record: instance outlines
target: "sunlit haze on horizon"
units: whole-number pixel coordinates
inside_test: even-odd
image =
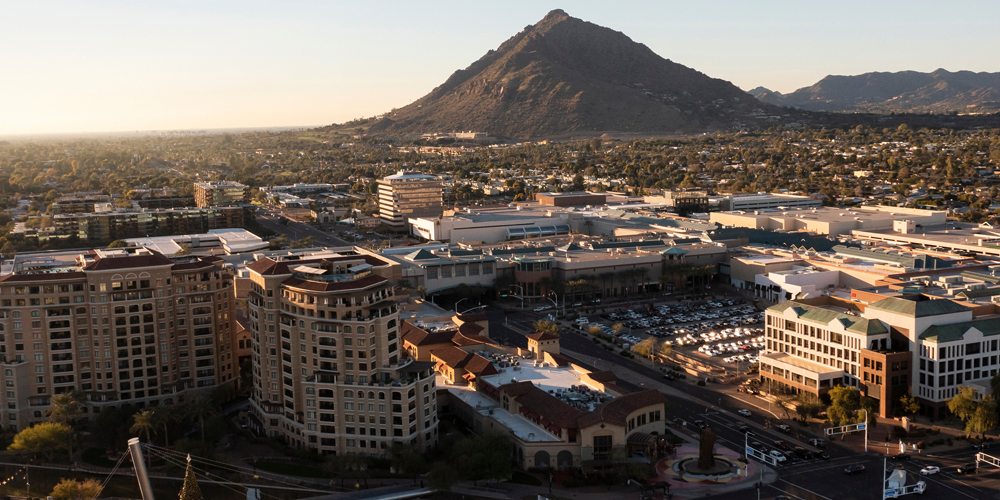
[[[495,2],[167,2],[7,2],[4,6],[5,27],[0,32],[0,63],[6,72],[0,84],[0,135],[86,132],[296,126],[316,126],[376,115],[412,102],[553,9],[561,8],[571,16],[619,31],[664,57],[748,90],[760,86],[787,93],[812,84],[829,74],[852,75],[875,71],[932,70],[999,72],[1000,60],[991,53],[1000,43],[995,24],[1000,17],[1000,2],[554,2],[547,0]]]

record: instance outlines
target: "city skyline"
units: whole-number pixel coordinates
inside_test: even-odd
[[[84,5],[67,3],[9,5],[10,17],[24,20],[0,35],[8,48],[0,60],[19,76],[0,82],[5,111],[0,121],[0,135],[115,131],[316,126],[376,115],[410,103],[550,11],[562,7],[569,15],[625,33],[661,56],[749,90],[760,85],[785,93],[814,83],[826,75],[905,70],[1000,71],[1000,67],[983,61],[981,50],[1000,41],[987,25],[1000,7],[978,1],[948,8],[928,3],[814,6],[782,2],[697,5],[633,3],[624,8],[596,3],[516,2],[499,12],[491,6],[439,4],[420,8],[407,4],[349,5],[306,2],[284,3],[145,5],[100,2]],[[960,26],[962,30],[940,30],[941,26]]]

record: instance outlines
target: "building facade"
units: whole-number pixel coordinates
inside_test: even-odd
[[[322,454],[353,454],[384,457],[394,443],[407,443],[424,452],[436,443],[438,429],[433,364],[409,359],[401,345],[401,325],[391,283],[398,279],[398,265],[377,257],[348,250],[300,258],[263,258],[247,267],[252,283],[249,298],[253,372],[252,425],[258,433],[282,439],[291,446],[313,449]]]
[[[222,207],[159,209],[121,209],[105,212],[87,213],[57,214],[52,217],[54,229],[51,237],[64,238],[75,236],[82,240],[109,242],[118,239],[198,233],[206,233],[215,229],[234,228],[244,227],[254,219],[251,206],[227,206]]]
[[[249,187],[240,183],[232,181],[204,181],[194,183],[195,202],[197,207],[211,207],[250,204]]]
[[[13,272],[0,276],[0,363],[4,387],[0,417],[10,430],[19,430],[44,420],[52,396],[76,389],[86,397],[86,417],[112,406],[127,404],[137,407],[178,404],[223,384],[236,383],[240,369],[234,352],[235,330],[233,277],[219,258],[211,257],[172,260],[144,249],[95,250],[80,255],[22,254],[15,259]]]
[[[826,296],[811,299],[789,300],[768,308],[766,320],[766,352],[760,356],[762,383],[795,392],[806,391],[821,395],[835,385],[855,386],[865,395],[878,400],[883,416],[890,416],[902,395],[909,393],[921,404],[921,414],[940,419],[948,415],[947,402],[964,386],[974,387],[980,396],[991,393],[989,380],[1000,371],[1000,316],[995,304],[980,305],[920,294],[890,296],[858,293],[855,301]]]
[[[392,227],[400,230],[409,228],[408,218],[437,217],[443,213],[442,204],[442,181],[435,176],[406,171],[399,171],[398,173],[378,180],[378,192],[379,214],[383,222]]]

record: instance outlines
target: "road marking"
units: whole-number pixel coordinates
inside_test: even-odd
[[[785,491],[772,485],[773,484],[767,484],[767,486],[772,488],[785,495],[791,496],[800,500],[807,500],[803,498]]]
[[[819,467],[808,469],[793,469],[788,473],[795,474],[808,473],[818,471],[844,467],[852,464],[845,464],[841,463],[824,467]],[[841,457],[844,458],[848,458],[856,460],[856,457]],[[863,462],[856,462],[859,464],[863,464]],[[788,467],[791,469],[795,465]],[[809,465],[807,464],[801,464],[804,465]]]
[[[938,484],[954,491],[957,493],[967,496],[967,497],[975,499],[975,497],[959,490],[946,484],[940,480],[934,479],[930,476],[925,476],[921,475],[921,480],[929,481],[927,480],[933,481]],[[977,491],[982,491],[959,481],[957,481],[965,486],[973,489]]]
[[[783,479],[779,478],[778,481],[784,482],[794,487],[798,488],[802,490],[810,493],[817,497],[822,498],[828,500],[833,500],[828,497],[824,496],[812,491],[795,484]]]

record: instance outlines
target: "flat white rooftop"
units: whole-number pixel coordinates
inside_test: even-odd
[[[158,252],[167,257],[172,257],[182,250],[182,244],[191,246],[192,248],[207,247],[222,247],[228,254],[254,251],[268,248],[268,243],[258,236],[242,228],[213,229],[207,233],[153,237],[135,238],[125,239],[128,243]]]
[[[581,380],[580,373],[569,367],[563,368],[547,366],[534,366],[534,360],[519,359],[519,370],[515,370],[511,367],[507,367],[500,374],[483,377],[483,380],[496,387],[514,382],[530,381],[537,387],[546,391],[561,389],[567,389],[574,385],[584,385],[595,391],[600,389],[585,383]]]
[[[448,385],[444,378],[438,375],[437,382],[437,387],[446,387],[451,395],[460,399],[481,414],[492,418],[508,429],[520,439],[524,441],[535,442],[559,442],[560,440],[541,427],[520,415],[512,414],[506,411],[494,401],[468,386]]]

